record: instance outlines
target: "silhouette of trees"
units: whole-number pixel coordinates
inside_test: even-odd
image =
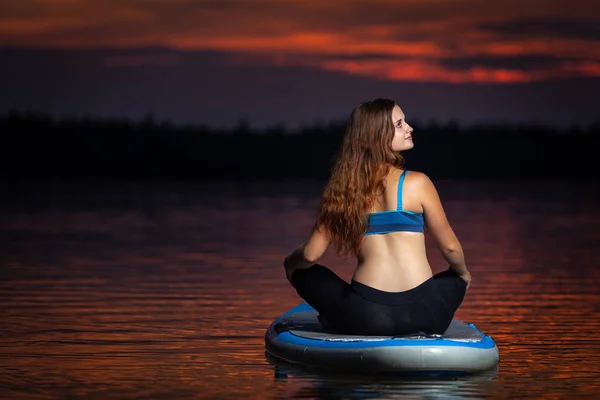
[[[72,117],[59,119],[40,113],[11,111],[0,117],[2,177],[17,180],[75,179],[96,180],[112,179],[225,180],[267,179],[324,179],[328,176],[332,159],[340,144],[346,121],[302,127],[293,133],[280,124],[261,130],[253,129],[244,118],[231,130],[211,128],[203,125],[181,127],[158,119],[151,114],[139,121],[117,118]],[[595,166],[600,140],[600,122],[587,127],[575,126],[563,129],[535,124],[497,124],[462,126],[452,121],[447,124],[415,122],[415,149],[405,153],[408,168],[423,171],[436,178],[515,179],[592,179],[599,177]]]

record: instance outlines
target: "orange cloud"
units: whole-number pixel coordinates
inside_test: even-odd
[[[486,82],[500,82],[505,83],[520,82],[524,82],[532,80],[527,74],[520,71],[514,71],[503,69],[495,69],[478,67],[461,71],[451,71],[439,66],[416,61],[371,62],[367,61],[361,62],[330,62],[323,65],[326,69],[342,71],[354,74],[392,80],[429,81],[434,80],[454,83],[477,82],[481,83]]]

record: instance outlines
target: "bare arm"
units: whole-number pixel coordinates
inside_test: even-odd
[[[285,258],[284,263],[287,278],[292,284],[291,277],[293,273],[296,269],[308,268],[317,262],[317,261],[325,252],[330,244],[330,240],[325,231],[325,230],[319,227],[315,227],[312,232],[307,242],[301,245]]]
[[[459,275],[465,276],[469,273],[465,261],[463,250],[459,241],[451,227],[444,211],[437,191],[432,181],[424,174],[419,174],[419,192],[423,194],[421,200],[424,211],[424,216],[426,225],[434,240],[434,241],[451,268]]]

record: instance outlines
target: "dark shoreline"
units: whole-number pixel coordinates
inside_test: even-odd
[[[0,117],[2,171],[0,178],[5,181],[102,181],[113,180],[136,181],[158,180],[195,181],[230,181],[323,180],[327,178],[333,157],[340,144],[346,123],[340,122],[306,127],[292,134],[281,126],[257,131],[243,123],[231,130],[214,129],[204,126],[179,126],[156,122],[152,117],[142,120],[77,118],[60,120],[44,114],[12,111]],[[425,172],[434,179],[589,180],[598,179],[597,150],[600,146],[600,124],[562,129],[536,124],[510,125],[506,124],[462,126],[455,124],[415,123],[415,148],[405,153],[407,168]]]

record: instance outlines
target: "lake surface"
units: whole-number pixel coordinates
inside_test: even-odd
[[[494,182],[442,181],[436,183],[450,221],[463,246],[474,281],[456,317],[472,323],[495,339],[501,355],[498,370],[484,375],[447,379],[381,378],[321,374],[268,361],[264,352],[264,332],[271,321],[300,301],[285,279],[281,263],[286,254],[306,238],[312,225],[321,184],[308,182],[224,184],[127,183],[45,184],[0,188],[0,397],[8,399],[92,398],[181,399],[218,398],[310,399],[375,398],[453,399],[468,398],[600,398],[600,191],[590,183],[541,182]],[[329,252],[322,261],[345,279],[350,279],[354,260],[341,260]],[[445,268],[443,260],[428,238],[430,260],[435,273]]]

